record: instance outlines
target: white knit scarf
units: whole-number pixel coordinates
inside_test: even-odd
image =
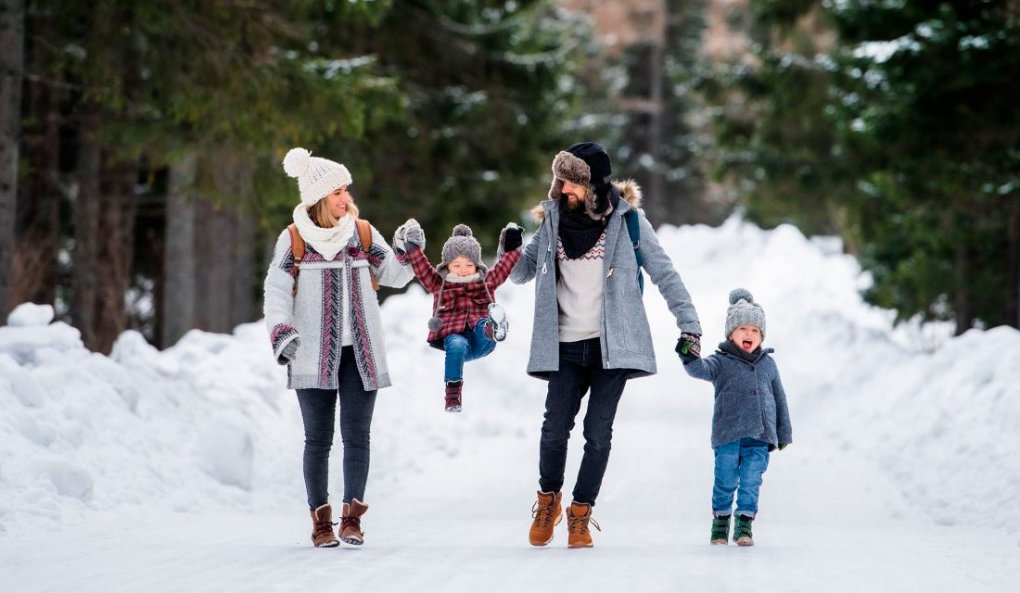
[[[293,219],[302,238],[328,261],[332,260],[340,251],[346,247],[353,235],[355,228],[354,218],[348,213],[340,219],[338,225],[330,228],[321,228],[311,220],[306,206],[299,204],[294,210]]]

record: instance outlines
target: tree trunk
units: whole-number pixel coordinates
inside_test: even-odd
[[[97,264],[105,271],[97,276],[97,292],[95,322],[96,342],[95,349],[104,353],[109,353],[116,338],[128,328],[128,317],[125,304],[127,291],[132,285],[131,276],[134,242],[134,232],[138,201],[134,189],[138,171],[132,163],[117,163],[104,171],[104,182],[101,189],[99,220],[103,232],[99,235]]]
[[[164,281],[161,290],[163,295],[161,316],[162,320],[160,346],[165,348],[174,344],[190,329],[195,327],[195,308],[198,295],[196,291],[196,276],[199,263],[196,257],[195,208],[195,180],[198,158],[194,155],[189,155],[170,169],[166,211],[165,255],[164,260]]]
[[[75,244],[72,254],[72,275],[73,293],[71,307],[72,324],[81,331],[83,342],[91,349],[97,349],[95,326],[96,298],[98,266],[98,245],[99,239],[101,151],[98,135],[100,126],[99,106],[87,101],[83,106],[79,144],[77,171],[77,191],[74,197],[74,234]]]
[[[973,320],[967,275],[968,267],[968,255],[966,247],[962,241],[955,246],[954,259],[954,273],[955,295],[953,308],[955,316],[955,331],[954,335],[959,336],[973,326]]]
[[[12,275],[12,258],[15,242],[15,228],[20,132],[21,95],[24,61],[24,29],[25,5],[23,0],[3,0],[0,4],[0,322],[5,321],[7,313],[14,304],[10,297],[10,286]]]
[[[243,161],[238,168],[236,182],[237,199],[234,205],[235,219],[233,270],[232,309],[231,330],[239,324],[251,322],[257,317],[256,312],[255,286],[257,282],[255,265],[256,237],[256,222],[250,208],[246,207],[247,201],[252,199],[253,191],[253,172],[251,166]]]
[[[59,94],[53,82],[60,75],[53,72],[45,57],[45,52],[28,47],[29,70],[38,78],[25,85],[27,110],[26,121],[30,123],[23,129],[22,146],[23,157],[32,174],[19,185],[18,216],[17,220],[18,234],[13,277],[15,283],[14,292],[16,300],[55,304],[59,270],[60,238],[60,211],[62,196],[60,185],[60,127]],[[36,22],[35,27],[45,26],[45,22]]]
[[[230,330],[231,314],[232,279],[231,270],[235,224],[233,218],[223,205],[201,199],[196,206],[196,250],[200,257],[196,278],[196,286],[198,299],[195,304],[195,326],[206,331],[217,332],[226,332]]]
[[[1008,280],[1010,288],[1005,318],[1010,325],[1015,328],[1020,328],[1020,197],[1014,197],[1011,206],[1011,215],[1009,227],[1008,248]]]

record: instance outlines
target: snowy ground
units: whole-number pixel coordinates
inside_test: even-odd
[[[301,431],[297,405],[270,357],[266,332],[258,323],[239,327],[233,336],[192,333],[161,354],[133,333],[123,335],[110,358],[85,352],[71,327],[47,323],[45,312],[24,309],[0,335],[0,590],[20,593],[48,591],[289,591],[305,587],[382,591],[518,591],[546,586],[576,590],[849,591],[1014,591],[1020,571],[1020,332],[1005,328],[970,332],[929,353],[931,336],[889,329],[889,314],[863,305],[857,295],[859,272],[853,260],[833,253],[832,243],[808,241],[790,227],[768,232],[731,220],[723,228],[664,228],[659,234],[695,298],[706,333],[706,350],[721,338],[727,292],[737,286],[748,287],[765,308],[768,321],[766,344],[773,347],[789,395],[795,444],[773,457],[765,479],[753,549],[707,545],[712,459],[710,447],[711,385],[687,378],[671,349],[678,333],[661,298],[649,283],[645,301],[654,327],[660,374],[629,384],[616,423],[613,454],[595,516],[603,527],[592,550],[566,550],[563,524],[550,548],[531,548],[526,539],[535,487],[544,383],[525,376],[533,286],[500,289],[511,318],[511,335],[488,359],[467,365],[464,414],[442,412],[441,355],[423,343],[431,301],[418,288],[386,302],[384,316],[395,386],[380,393],[373,431],[373,460],[364,548],[312,549],[300,470]],[[566,491],[571,488],[582,442],[578,429],[572,440]],[[334,471],[331,491],[340,493],[340,476]]]

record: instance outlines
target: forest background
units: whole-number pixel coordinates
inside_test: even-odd
[[[557,0],[391,0],[277,1],[1,0],[0,5],[0,320],[20,302],[48,303],[80,332],[88,348],[107,353],[120,332],[134,328],[159,347],[172,345],[191,328],[222,332],[261,316],[261,284],[270,249],[298,200],[295,183],[282,172],[281,157],[294,145],[346,164],[356,180],[351,190],[366,217],[386,235],[410,216],[423,222],[433,258],[455,222],[467,222],[491,255],[499,229],[509,220],[528,225],[527,209],[545,196],[553,154],[576,141],[596,140],[611,150],[615,178],[635,177],[644,188],[646,213],[653,224],[719,224],[736,210],[764,228],[791,222],[807,234],[836,235],[868,272],[864,292],[870,302],[896,311],[898,321],[947,321],[958,335],[970,328],[1020,324],[1020,0]]]

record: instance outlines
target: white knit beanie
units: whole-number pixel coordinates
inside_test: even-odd
[[[759,328],[764,340],[766,327],[764,312],[760,305],[755,302],[751,292],[742,288],[738,288],[731,291],[729,295],[729,301],[730,305],[727,311],[725,326],[725,333],[727,340],[734,330],[741,325],[751,325]]]
[[[307,207],[313,206],[320,200],[340,187],[350,185],[352,181],[351,174],[344,165],[324,158],[312,157],[308,150],[299,147],[289,150],[283,161],[283,167],[288,176],[297,178],[302,202]]]

